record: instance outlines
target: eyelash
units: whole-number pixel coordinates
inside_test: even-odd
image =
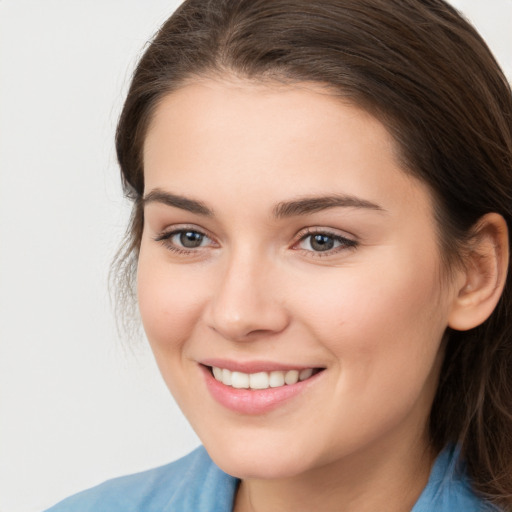
[[[194,248],[187,248],[177,245],[172,242],[172,238],[177,235],[181,235],[187,233],[192,233],[197,234],[203,237],[202,242],[205,238],[212,241],[210,237],[202,231],[192,227],[189,228],[185,226],[168,232],[164,232],[154,238],[154,241],[161,242],[164,247],[169,250],[178,254],[182,254],[187,255],[197,252],[197,250],[203,246],[199,246]]]
[[[357,241],[346,237],[325,229],[313,228],[308,228],[298,234],[299,240],[292,246],[295,247],[304,242],[309,238],[310,240],[309,244],[311,244],[313,237],[320,236],[328,238],[339,244],[338,246],[324,251],[316,251],[305,249],[298,249],[309,253],[314,257],[325,257],[333,255],[345,250],[354,249],[359,245]]]
[[[332,255],[344,250],[357,248],[358,242],[340,235],[324,229],[309,228],[299,234],[297,242],[295,242],[292,248],[308,253],[313,257],[324,257]],[[195,253],[202,247],[201,245],[191,248],[186,248],[177,244],[172,242],[173,237],[187,233],[192,233],[202,237],[201,244],[206,238],[214,243],[212,239],[207,234],[202,231],[192,227],[182,227],[182,228],[162,233],[154,238],[155,241],[160,242],[167,249],[178,254],[189,255]],[[331,239],[333,244],[339,243],[339,246],[322,251],[316,251],[302,248],[298,248],[299,244],[303,243],[309,238],[311,247],[312,237],[319,236]]]

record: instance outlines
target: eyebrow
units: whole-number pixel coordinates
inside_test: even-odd
[[[272,213],[274,218],[278,219],[309,214],[324,210],[338,207],[368,209],[378,211],[385,211],[381,206],[367,200],[350,195],[342,195],[337,194],[325,196],[308,196],[289,201],[281,202],[274,206]],[[212,217],[214,214],[213,210],[206,206],[203,202],[167,192],[157,188],[147,194],[143,199],[143,206],[155,202],[185,210],[199,215]]]
[[[188,211],[196,214],[210,217],[213,216],[213,210],[207,207],[203,202],[187,198],[183,196],[177,195],[158,189],[154,189],[143,198],[143,207],[150,203],[156,202]]]
[[[278,203],[273,209],[273,216],[278,219],[287,217],[304,215],[336,207],[343,207],[367,209],[385,212],[385,210],[379,205],[352,195],[336,195],[306,197],[291,201],[283,202]]]

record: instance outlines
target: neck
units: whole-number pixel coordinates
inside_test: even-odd
[[[413,439],[407,443],[390,443],[386,446],[369,447],[365,452],[349,456],[293,477],[274,480],[250,479],[241,482],[235,501],[234,512],[291,512],[317,510],[328,512],[373,512],[377,509],[381,512],[409,512],[414,505],[426,484],[435,455],[429,447],[424,435],[424,439]]]

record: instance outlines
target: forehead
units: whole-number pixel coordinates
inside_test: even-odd
[[[319,137],[325,140],[336,137],[338,144],[343,142],[342,134],[335,130],[339,128],[357,130],[356,137],[360,131],[373,136],[372,142],[380,141],[386,150],[394,151],[396,145],[384,126],[374,117],[362,109],[349,103],[345,98],[335,94],[331,87],[313,83],[288,84],[272,81],[253,81],[233,78],[218,80],[204,78],[195,82],[191,82],[163,97],[156,107],[149,125],[144,148],[146,158],[151,147],[152,132],[166,130],[167,135],[203,135],[209,130],[219,136],[237,130],[237,139],[247,134],[247,139],[265,136],[281,143],[292,138],[303,138],[317,142]],[[175,123],[173,134],[171,123]]]
[[[240,80],[222,81],[204,79],[187,85],[163,98],[155,111],[144,145],[144,161],[146,189],[169,186],[178,193],[187,192],[192,183],[199,192],[203,187],[209,192],[245,195],[263,194],[278,201],[284,199],[280,195],[303,195],[333,191],[356,195],[365,195],[367,200],[374,201],[382,195],[399,198],[411,187],[420,187],[425,194],[427,189],[401,169],[394,140],[381,122],[365,111],[347,103],[321,85],[265,83]]]

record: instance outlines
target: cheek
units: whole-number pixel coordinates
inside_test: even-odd
[[[407,417],[414,418],[418,425],[424,424],[435,393],[440,360],[439,347],[445,327],[444,312],[434,272],[406,272],[382,272],[382,266],[379,271],[369,271],[343,279],[343,286],[325,282],[323,289],[328,291],[319,302],[310,295],[304,294],[302,311],[310,332],[331,354],[331,360],[336,370],[333,374],[332,389],[332,403],[341,405],[330,408],[334,419],[332,435],[333,444],[342,435],[356,444],[362,439],[373,439],[394,428]]]
[[[411,386],[421,386],[434,365],[446,324],[446,302],[440,289],[435,264],[426,258],[397,264],[396,258],[380,257],[378,265],[369,265],[363,272],[348,268],[341,270],[336,279],[315,280],[315,289],[320,293],[304,293],[301,299],[302,316],[316,339],[321,340],[339,366],[343,376],[345,389],[369,389],[373,386],[383,389],[400,389],[404,378],[409,380]]]
[[[167,262],[161,262],[161,258],[152,257],[150,251],[144,251],[142,247],[139,258],[137,278],[137,290],[139,307],[142,321],[148,340],[158,360],[160,354],[170,355],[182,347],[196,325],[204,303],[205,286],[203,278],[195,273],[189,273],[178,270]]]

